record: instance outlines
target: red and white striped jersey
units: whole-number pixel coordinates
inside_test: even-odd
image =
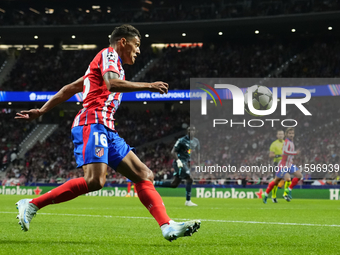
[[[290,139],[286,138],[284,142],[283,148],[282,151],[282,158],[278,165],[281,166],[291,167],[291,166],[293,162],[294,155],[297,155],[297,152],[295,151],[295,147],[293,142]]]
[[[104,49],[97,54],[90,64],[84,76],[83,97],[83,109],[79,111],[74,120],[72,127],[98,123],[102,124],[111,129],[115,130],[113,114],[114,115],[120,104],[123,93],[116,92],[112,93],[108,90],[103,78],[104,74],[110,71],[117,73],[119,75],[119,79],[125,80],[125,75],[121,59],[113,48],[109,47]]]

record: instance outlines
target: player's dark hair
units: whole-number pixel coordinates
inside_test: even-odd
[[[295,129],[291,127],[289,128],[285,131],[285,136],[286,138],[289,132],[290,131],[294,131]]]
[[[109,41],[111,45],[112,44],[116,41],[122,38],[124,38],[128,39],[137,36],[138,36],[140,40],[141,38],[140,32],[133,26],[128,24],[124,24],[120,26],[115,28],[111,34]]]

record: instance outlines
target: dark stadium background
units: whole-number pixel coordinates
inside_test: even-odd
[[[246,1],[164,1],[136,1],[128,0],[121,4],[105,1],[51,1],[12,1],[0,2],[0,91],[55,91],[84,74],[89,63],[98,51],[108,46],[108,36],[116,26],[128,22],[140,30],[142,37],[142,52],[134,66],[125,67],[127,79],[132,79],[145,67],[147,71],[138,80],[152,81],[161,80],[169,83],[172,90],[190,88],[189,79],[195,77],[264,77],[325,78],[340,77],[340,1],[264,1],[260,0]],[[0,102],[0,182],[27,185],[38,183],[59,183],[82,175],[82,170],[76,169],[70,136],[70,128],[73,118],[81,107],[75,103],[64,103],[34,123],[25,123],[14,120],[15,113],[23,109],[38,108],[43,104],[20,102]],[[123,97],[123,102],[116,114],[116,126],[119,133],[130,144],[137,147],[137,154],[155,174],[155,179],[172,178],[170,151],[176,139],[185,134],[185,128],[190,124],[189,102],[125,102]],[[310,137],[308,144],[301,139],[296,142],[299,148],[321,148],[313,153],[305,153],[305,158],[296,158],[302,162],[339,164],[340,147],[339,140],[339,97],[314,99],[309,106],[318,111],[318,119],[313,123],[309,123],[299,130]],[[237,185],[239,179],[246,179],[249,184],[267,185],[269,177],[260,175],[203,176],[195,175],[195,184]],[[20,145],[37,124],[52,124],[58,124],[58,128],[42,143],[38,143],[21,158],[14,158],[20,150]],[[325,180],[326,185],[335,185],[339,180],[339,173],[309,175],[303,184],[307,185],[316,180]],[[125,179],[109,168],[107,185],[125,184]],[[257,152],[267,157],[269,144],[276,139],[274,134],[263,143]],[[202,160],[219,162],[221,155],[204,155]],[[229,145],[234,145],[239,133],[235,130]],[[255,143],[259,143],[267,130],[261,130]],[[91,45],[90,49],[73,50],[79,45]],[[250,150],[245,152],[242,161],[254,153]],[[164,44],[156,48],[150,46],[155,44]],[[154,60],[151,69],[147,64]],[[8,71],[8,63],[13,63]]]

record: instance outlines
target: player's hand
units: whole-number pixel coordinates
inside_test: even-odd
[[[39,110],[40,109],[32,109],[30,110],[26,110],[19,112],[21,113],[16,113],[16,115],[15,119],[18,119],[31,121],[35,119],[36,119],[41,116],[41,114]]]
[[[163,93],[167,94],[168,93],[168,89],[169,85],[167,83],[160,81],[156,81],[158,82],[151,83],[151,89],[150,87],[149,91],[154,92],[159,92],[161,94],[165,94]]]
[[[179,159],[176,160],[177,166],[178,168],[182,168],[183,166],[183,164],[181,160]]]
[[[297,155],[298,155],[302,152],[299,150],[296,151]]]

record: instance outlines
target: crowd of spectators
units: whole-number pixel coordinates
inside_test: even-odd
[[[73,145],[70,131],[74,116],[66,115],[60,120],[58,129],[42,143],[39,142],[25,154],[25,157],[10,165],[7,170],[6,179],[17,178],[21,177],[21,181],[35,182],[40,181],[53,183],[62,182],[71,178],[76,178],[83,175],[82,169],[77,169],[77,165],[73,153]],[[179,111],[175,112],[161,110],[157,111],[146,110],[145,112],[131,112],[128,107],[121,106],[116,113],[115,127],[119,134],[130,145],[136,147],[182,130],[182,123],[189,123],[189,115],[187,111],[183,112]],[[13,125],[19,124],[26,128],[27,123],[14,120],[12,115],[8,118],[4,119],[4,123],[6,123],[6,127],[3,131],[3,141],[12,137],[11,141],[21,141],[28,134],[20,129],[13,128]],[[107,178],[110,179],[120,179],[125,180],[121,175],[109,168]],[[10,144],[4,143],[3,148],[8,147],[13,148],[14,146]],[[16,131],[7,135],[11,129]],[[7,152],[11,152],[10,148]]]
[[[314,41],[309,43],[301,42],[290,44],[266,42],[242,43],[244,44],[230,42],[223,45],[205,45],[201,47],[179,49],[171,47],[165,49],[159,62],[143,78],[148,81],[163,80],[169,83],[171,89],[189,89],[189,77],[264,77],[273,72],[279,67],[286,66],[275,77],[335,77],[339,76],[340,43],[336,40],[329,41]],[[84,74],[88,64],[98,51],[68,51],[39,49],[34,53],[22,51],[9,79],[0,89],[5,90],[55,90]],[[316,163],[334,164],[339,162],[339,105],[334,98],[315,98],[308,104],[308,108],[313,114],[313,119],[298,112],[294,113],[294,118],[300,123],[296,131],[296,145],[303,153],[296,157],[296,165]],[[243,165],[258,165],[271,163],[267,156],[270,143],[275,139],[275,129],[268,127],[259,129],[237,128],[219,133],[207,133],[199,131],[198,135],[202,145],[201,162],[207,165],[224,165],[227,163],[239,167]],[[70,128],[73,116],[68,116],[62,121],[59,129],[42,144],[38,144],[26,154],[25,158],[8,169],[7,177],[22,176],[22,180],[33,181],[42,179],[51,182],[63,181],[82,175],[82,171],[76,168],[70,136]],[[182,124],[190,122],[188,111],[152,110],[136,113],[123,106],[118,110],[115,124],[120,135],[132,146],[139,146],[182,130]],[[11,154],[14,159],[19,144],[34,124],[18,123],[13,121],[14,114],[11,110],[3,109],[1,119],[0,139],[2,164],[5,167],[11,160]],[[171,178],[173,173],[170,151],[175,141],[169,144],[159,143],[144,148],[137,152],[141,159],[154,171],[156,179]],[[233,179],[240,178],[240,174],[220,175],[200,174],[193,177],[201,178],[203,183],[213,179]],[[255,183],[266,180],[273,175],[248,174],[244,177]],[[124,179],[120,175],[109,169],[108,178]],[[151,58],[155,52],[150,48],[146,48],[147,55]],[[146,62],[141,62],[137,69],[131,69],[131,73],[137,72]],[[197,123],[193,123],[201,130],[206,130]],[[229,111],[224,116],[232,118]],[[311,177],[319,177],[316,173]],[[217,143],[210,144],[213,140]],[[335,176],[325,176],[331,178]]]
[[[261,78],[265,77],[286,78],[305,78],[340,77],[340,40],[322,40],[318,41],[298,40],[293,43],[285,43],[269,41],[263,41],[247,43],[236,42],[236,43],[229,42],[222,45],[212,44],[201,47],[179,49],[172,47],[167,48],[163,50],[163,54],[158,64],[147,72],[145,78],[147,80],[157,80],[162,79],[168,82],[172,89],[190,89],[190,78],[211,77],[211,78],[224,77],[243,78],[248,77]]]
[[[106,5],[102,6],[98,5],[94,7],[83,4],[76,7],[72,3],[68,4],[64,3],[62,7],[58,5],[54,7],[50,6],[36,6],[32,5],[29,7],[21,6],[23,7],[1,6],[5,12],[0,12],[0,26],[31,26],[36,25],[40,26],[49,25],[78,25],[89,24],[112,23],[151,22],[177,21],[194,20],[220,19],[233,18],[266,16],[281,15],[332,11],[340,9],[339,1],[303,0],[297,0],[285,1],[281,0],[271,1],[260,0],[209,1],[205,0],[191,1],[176,1],[165,1],[155,2],[151,5],[132,2],[124,3],[124,7],[120,4],[111,7]],[[131,8],[126,8],[128,3]]]
[[[286,130],[281,127],[273,128],[269,125],[259,128],[245,128],[241,125],[230,128],[224,126],[215,128],[214,132],[208,132],[212,123],[201,120],[197,123],[192,123],[198,129],[196,136],[201,142],[201,154],[200,158],[201,168],[200,172],[192,167],[192,175],[197,183],[206,184],[238,184],[243,179],[249,184],[265,184],[273,178],[273,173],[260,171],[244,173],[240,171],[241,166],[265,166],[272,165],[272,161],[269,157],[269,147],[276,138],[276,131],[279,129]],[[311,184],[311,178],[332,180],[329,184],[336,184],[340,177],[339,165],[340,159],[340,147],[339,136],[340,112],[337,98],[330,98],[326,97],[312,100],[306,107],[313,115],[308,117],[292,108],[287,110],[287,116],[293,116],[299,124],[296,129],[294,142],[297,149],[301,150],[301,154],[295,157],[294,162],[297,166],[301,165],[304,178],[306,184]],[[154,171],[156,180],[169,179],[173,177],[174,170],[172,166],[173,157],[171,154],[171,150],[178,136],[171,143],[155,143],[138,151],[138,155],[147,166]],[[222,172],[218,173],[202,172],[208,170],[203,166],[216,166],[216,164],[220,166],[235,166],[236,172]],[[322,170],[321,172],[311,171],[314,166],[327,164],[327,170],[334,168],[334,172]],[[230,112],[226,111],[224,116],[232,118],[237,122],[243,121],[232,116]],[[274,113],[270,118],[277,119],[282,117]],[[198,164],[195,154],[192,160],[193,165]],[[310,171],[303,166],[309,163]],[[224,109],[231,109],[231,101],[229,106]],[[246,122],[251,118],[246,116]]]
[[[190,78],[195,77],[236,77],[256,77],[261,78],[270,76],[282,78],[287,77],[338,77],[340,70],[340,40],[332,40],[328,42],[322,40],[314,43],[303,40],[298,40],[293,43],[282,43],[268,40],[249,43],[231,42],[220,44],[205,44],[201,47],[180,48],[174,47],[163,48],[162,53],[157,52],[157,48],[152,48],[148,45],[144,45],[142,49],[143,55],[137,58],[135,65],[130,66],[124,65],[127,80],[131,80],[151,59],[155,59],[160,56],[158,61],[141,79],[149,82],[160,80],[165,81],[170,84],[170,89],[190,89]],[[55,49],[47,49],[39,48],[34,52],[22,50],[6,82],[1,86],[0,90],[27,91],[33,90],[54,91],[59,90],[62,86],[71,82],[84,74],[89,64],[99,50],[64,51]]]
[[[34,122],[30,123],[22,122],[14,119],[17,110],[8,108],[10,109],[1,109],[0,116],[0,171],[6,168],[9,164],[18,162],[17,155],[19,150],[19,146],[21,142],[29,133],[33,128],[36,124]]]
[[[340,77],[340,41],[336,40],[331,40],[327,42],[323,40],[315,42],[309,47],[308,47],[298,55],[296,59],[289,64],[287,69],[286,69],[277,77],[301,77],[299,78],[308,77],[312,78],[317,77]]]
[[[199,172],[192,168],[192,175],[197,182],[204,183],[221,184],[233,182],[238,184],[238,180],[243,179],[252,184],[265,184],[273,177],[272,173],[253,172],[243,173],[239,171],[241,166],[251,166],[270,165],[271,161],[268,156],[270,144],[276,139],[276,131],[279,127],[272,128],[271,125],[266,125],[261,128],[244,127],[240,125],[230,128],[224,126],[218,127],[212,132],[207,132],[209,123],[203,120],[198,123],[193,123],[198,131],[196,135],[201,144],[201,167],[214,165],[225,166],[236,166],[237,172],[233,173],[219,173]],[[156,180],[171,179],[174,172],[172,165],[173,157],[170,152],[177,138],[176,136],[171,143],[158,142],[138,149],[139,146],[177,132],[184,131],[182,124],[189,124],[189,112],[168,112],[164,110],[139,112],[130,112],[129,108],[123,107],[117,111],[116,128],[120,135],[131,145],[137,147],[137,154],[144,163],[154,172]],[[287,111],[288,118],[294,113],[294,117],[299,123],[296,129],[295,146],[301,150],[301,154],[295,157],[294,162],[297,166],[308,164],[339,164],[340,160],[339,117],[339,108],[335,98],[326,97],[314,99],[305,106],[314,116],[306,116],[292,108]],[[83,171],[76,168],[76,164],[73,154],[73,146],[70,135],[70,128],[74,116],[66,116],[60,123],[60,127],[42,144],[38,143],[26,153],[24,159],[18,160],[7,169],[6,180],[14,177],[19,178],[20,182],[37,182],[42,181],[52,183],[63,182],[68,179],[83,176]],[[12,141],[11,143],[1,143],[2,149],[6,148],[9,158],[17,144],[13,145],[13,141],[20,141],[26,134],[30,127],[20,121],[21,129],[14,128],[10,125],[18,125],[13,120],[13,114],[9,114],[7,118],[1,141]],[[340,172],[321,173],[304,171],[302,166],[305,178],[332,179],[339,178]],[[109,167],[107,178],[112,182],[122,182],[126,179]],[[232,118],[236,121],[242,121],[232,116],[230,112],[226,111],[224,116]],[[280,115],[274,114],[269,117],[280,119]],[[197,164],[197,159],[194,154],[193,163]],[[251,117],[245,117],[246,121]]]
[[[15,65],[4,83],[1,85],[0,90],[9,91],[58,91],[63,86],[71,82],[84,75],[90,63],[96,55],[101,49],[91,50],[70,50],[68,51],[55,48],[49,49],[40,47],[35,50],[21,50],[18,55]],[[136,59],[135,65],[131,66],[125,65],[126,79],[131,80],[131,78],[153,58],[155,54],[151,48],[152,47],[145,47],[145,51],[142,47],[143,56]]]
[[[59,50],[55,48],[52,49],[40,48],[33,52],[26,50],[22,50],[15,64],[6,81],[1,86],[0,90],[13,91],[57,91],[63,86],[71,82],[84,75],[90,62],[95,56],[97,52],[92,50],[67,51]]]
[[[229,42],[219,45],[209,44],[198,47],[179,49],[175,47],[164,48],[162,57],[157,64],[146,73],[145,80],[166,80],[170,85],[171,89],[190,89],[190,78],[209,77],[265,77],[270,73],[275,70],[296,55],[300,50],[298,44],[283,44],[270,41],[265,42],[247,43],[233,42]]]
[[[279,125],[273,128],[268,124],[260,128],[243,127],[243,125],[235,125],[232,127],[225,125],[221,125],[214,128],[214,132],[198,132],[197,136],[201,142],[201,162],[204,165],[235,166],[238,172],[236,173],[210,173],[194,172],[194,176],[198,178],[217,178],[226,179],[234,177],[246,176],[249,179],[255,181],[261,178],[267,179],[273,177],[272,173],[255,172],[244,173],[240,173],[241,166],[267,166],[272,164],[271,159],[268,157],[270,144],[276,139],[276,133],[277,129],[286,130]],[[304,167],[305,164],[330,164],[339,166],[340,158],[339,126],[340,122],[340,115],[339,104],[336,98],[315,98],[306,106],[313,116],[306,116],[292,107],[289,111],[288,109],[286,118],[294,118],[299,124],[295,130],[295,136],[294,143],[297,149],[301,150],[301,154],[294,157],[294,163],[298,166],[302,165],[302,171],[310,177],[317,178],[333,178],[340,176],[340,172],[307,172],[307,168]],[[225,111],[224,115],[226,119],[233,119],[234,122],[241,122],[244,118],[247,121],[252,118],[248,116],[237,118],[229,112]],[[196,122],[196,128],[200,130],[205,130],[207,125],[211,125],[211,121],[203,125]],[[272,114],[269,119],[283,119],[279,114]],[[212,114],[209,119],[214,118],[213,113]],[[328,170],[332,167],[328,166]]]

